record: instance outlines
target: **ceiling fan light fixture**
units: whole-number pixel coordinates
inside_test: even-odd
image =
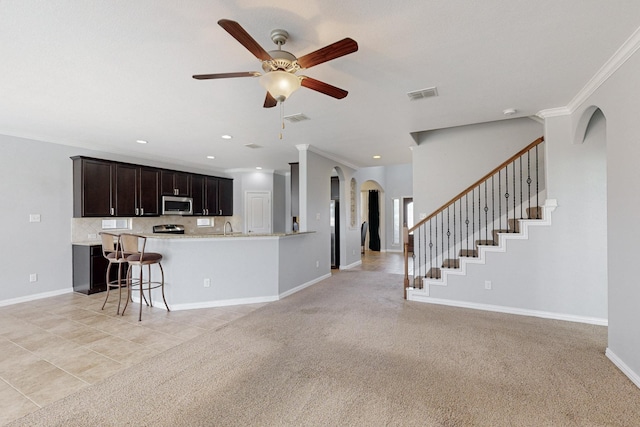
[[[294,74],[279,70],[275,70],[262,75],[259,79],[260,84],[271,94],[271,96],[279,102],[283,102],[295,91],[300,88],[301,85],[300,78]]]

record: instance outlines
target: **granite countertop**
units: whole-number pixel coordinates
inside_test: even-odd
[[[265,237],[284,237],[314,233],[314,231],[310,231],[306,232],[276,233],[267,234],[245,233],[238,232],[228,233],[225,235],[221,233],[209,233],[187,234],[164,234],[154,233],[156,234],[141,233],[141,235],[148,238],[167,239],[191,239],[214,238],[222,238],[226,239],[230,238]],[[73,241],[72,245],[87,246],[101,245],[101,240],[86,240],[84,241]]]

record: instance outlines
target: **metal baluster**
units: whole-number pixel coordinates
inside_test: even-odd
[[[479,185],[478,187],[478,206],[479,222],[478,226],[479,232],[479,239],[481,239],[481,232],[482,228],[481,221],[481,189]]]
[[[445,235],[444,226],[444,212],[441,212],[441,251],[442,257],[440,265],[442,266],[444,263],[445,250],[444,245],[444,233]]]
[[[433,258],[432,254],[433,244],[432,224],[432,220],[429,220],[429,270],[430,272],[433,267]],[[427,265],[426,260],[426,249],[425,252],[425,266]],[[426,271],[425,276],[426,277],[427,276],[427,272]]]
[[[492,175],[491,179],[492,183],[491,187],[492,191],[491,190],[492,202],[491,210],[492,214],[492,228],[494,232],[496,228],[495,225],[495,206],[494,187],[494,176],[496,175]]]
[[[498,179],[499,189],[498,191],[499,195],[498,199],[499,205],[499,229],[502,229],[502,225],[501,208],[501,200],[502,196],[501,183],[501,170],[499,170],[498,175]]]
[[[436,251],[435,262],[436,260],[435,264],[438,265],[438,227],[437,216],[432,219],[433,220],[435,221],[435,230],[436,228],[435,234],[436,248],[435,253]]]
[[[416,287],[415,262],[416,247],[417,247],[418,257],[418,274],[417,278],[421,276],[421,269],[422,269],[421,265],[419,261],[419,256],[421,249],[420,233],[418,229],[416,234],[415,232],[414,235],[414,251],[413,255],[414,259],[414,274],[413,287]],[[415,241],[416,235],[417,233],[417,242]],[[422,225],[421,228],[423,227]],[[426,269],[426,264],[425,267]]]
[[[509,206],[509,201],[508,176],[508,165],[506,165],[505,168],[505,197],[506,223],[507,228],[508,230],[509,212],[508,214]]]
[[[487,203],[488,199],[487,194],[487,182],[485,179],[484,184],[484,200],[485,204],[484,208],[485,220],[485,240],[488,240],[488,208]]]
[[[539,181],[538,158],[538,145],[536,145],[536,197],[536,219],[540,219],[539,212],[540,211],[539,206],[540,208],[539,199],[539,187],[538,189]]]
[[[459,208],[460,228],[460,248],[462,251],[462,246],[463,246],[462,242],[463,238],[463,232],[462,209],[462,198],[460,198],[459,201]]]
[[[451,234],[450,227],[450,218],[449,207],[447,207],[447,252],[448,260],[451,260],[451,251],[450,238]]]
[[[514,233],[515,231],[516,209],[516,190],[517,192],[516,185],[516,175],[515,171],[516,167],[515,160],[511,163],[513,163],[513,193],[514,191],[513,198],[513,207],[514,213],[513,211],[514,227]]]
[[[468,210],[468,194],[469,193],[465,194],[465,209],[466,213],[465,217],[466,231],[466,246],[467,252],[468,254],[469,248],[469,229]]]
[[[472,237],[474,240],[474,249],[476,249],[475,242],[476,237],[475,234],[475,206],[474,201],[475,193],[475,189],[476,188],[472,189],[472,204],[471,202],[472,208]]]
[[[520,219],[523,219],[523,196],[522,181],[523,183],[522,176],[522,155],[519,159],[520,167],[519,176],[520,174],[520,210],[521,214]]]
[[[456,213],[455,209],[456,205],[454,201],[453,208],[453,224],[454,222],[453,230],[454,248],[453,252],[454,254],[454,258],[455,260],[458,256],[457,251],[456,247],[457,249],[456,243],[457,245],[456,238]]]
[[[531,185],[532,179],[531,181],[530,162],[530,155],[531,151],[530,149],[527,153],[527,168],[528,168],[527,172],[528,196],[528,203],[529,209],[528,216],[530,219],[531,209]]]

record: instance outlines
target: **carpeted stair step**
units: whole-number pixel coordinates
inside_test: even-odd
[[[439,268],[430,268],[425,277],[431,279],[441,279],[441,269]]]
[[[478,256],[478,252],[477,250],[469,249],[462,249],[461,251],[460,249],[459,256],[462,257],[476,257]]]
[[[442,268],[460,268],[460,260],[458,259],[446,259],[443,261]]]

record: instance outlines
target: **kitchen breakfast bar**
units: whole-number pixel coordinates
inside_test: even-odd
[[[316,260],[308,256],[317,236],[314,232],[263,235],[239,234],[216,235],[206,234],[199,235],[147,234],[146,252],[157,252],[163,255],[162,263],[165,275],[165,295],[171,310],[179,310],[274,301],[296,292],[331,275],[317,268]],[[158,292],[152,296],[154,306],[163,307],[161,296]],[[160,275],[156,267],[151,267],[154,281]]]

